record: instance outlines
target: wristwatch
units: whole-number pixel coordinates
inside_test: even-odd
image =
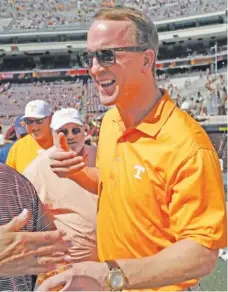
[[[106,280],[108,286],[111,291],[122,291],[123,287],[124,288],[126,281],[126,277],[123,272],[120,268],[116,261],[112,260],[108,261],[104,261],[107,263],[109,270],[109,274]]]

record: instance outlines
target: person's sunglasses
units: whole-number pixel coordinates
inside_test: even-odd
[[[140,47],[133,46],[135,47],[127,47],[111,48],[102,50],[94,51],[89,51],[79,52],[79,58],[83,67],[86,68],[91,68],[93,63],[93,59],[95,56],[98,62],[101,66],[106,67],[114,65],[116,62],[116,53],[114,52],[125,52],[123,51],[130,52],[142,52],[146,50]]]
[[[25,118],[24,121],[27,125],[38,124],[42,124],[44,122],[45,118],[38,119],[34,120],[28,119],[30,118]]]
[[[72,129],[71,131],[73,135],[79,135],[77,134],[81,133],[81,129],[79,128],[72,128]],[[64,135],[64,136],[68,136],[70,131],[67,129],[62,129],[56,132],[61,133],[65,134]]]

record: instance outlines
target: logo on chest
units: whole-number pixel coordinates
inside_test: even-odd
[[[135,165],[134,167],[135,173],[134,177],[139,180],[143,179],[142,178],[142,174],[145,173],[145,168],[144,167],[139,165]]]

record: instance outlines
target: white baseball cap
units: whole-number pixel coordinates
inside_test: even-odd
[[[80,115],[79,111],[73,108],[63,108],[63,109],[56,111],[53,115],[51,124],[51,128],[55,131],[59,129],[64,125],[70,123],[74,123],[81,126],[83,125],[83,122]]]
[[[23,116],[23,120],[25,118],[44,118],[52,115],[52,113],[51,106],[46,102],[42,100],[33,100],[28,103],[25,108],[25,115]]]

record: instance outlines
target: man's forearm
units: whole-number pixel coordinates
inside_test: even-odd
[[[98,190],[99,178],[99,170],[95,167],[84,167],[81,171],[71,175],[69,178],[74,181],[82,187],[88,191],[92,193],[97,194]]]
[[[161,287],[175,284],[189,280],[202,277],[212,272],[216,264],[218,255],[217,251],[210,250],[189,239],[185,239],[170,246],[154,256],[139,259],[117,260],[118,264],[125,274],[128,280],[126,289],[143,289]]]

